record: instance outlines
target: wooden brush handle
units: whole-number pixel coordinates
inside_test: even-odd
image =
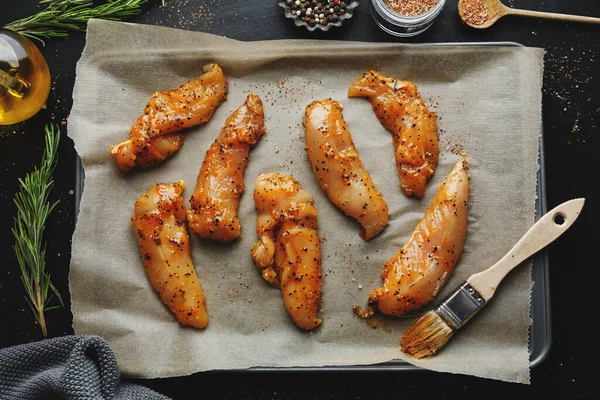
[[[584,203],[585,199],[581,198],[567,201],[559,205],[540,218],[525,234],[508,253],[492,266],[481,272],[474,274],[466,280],[486,301],[492,297],[496,289],[504,277],[514,268],[526,259],[530,257],[556,239],[572,225],[580,213]]]
[[[600,24],[600,18],[565,14],[546,12],[534,11],[519,9],[515,9],[507,7],[506,15],[517,15],[526,17],[530,17],[550,19],[559,20],[569,22],[591,23],[596,24]]]
[[[0,69],[0,85],[1,85],[18,92],[22,89],[22,85],[19,80],[6,72]]]

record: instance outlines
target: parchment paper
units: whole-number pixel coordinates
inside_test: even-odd
[[[492,265],[506,253],[534,222],[540,127],[543,50],[534,48],[436,46],[303,40],[240,42],[206,34],[159,27],[96,20],[89,22],[86,47],[79,62],[68,129],[85,169],[84,187],[73,241],[70,280],[75,332],[83,334],[98,334],[110,341],[124,375],[140,377],[168,377],[215,369],[368,365],[405,358],[399,350],[399,337],[415,319],[375,315],[375,329],[353,314],[352,305],[365,306],[370,291],[382,285],[381,267],[408,239],[462,150],[470,164],[471,188],[468,232],[463,255],[438,301],[470,275]],[[206,330],[183,329],[153,291],[144,270],[130,222],[134,204],[140,194],[158,182],[185,181],[184,199],[188,205],[203,158],[230,113],[242,104],[250,90],[262,97],[268,133],[252,151],[245,174],[246,190],[240,201],[242,236],[231,244],[217,244],[191,234],[193,257],[207,301],[210,321]],[[255,239],[254,181],[260,172],[291,172],[313,196],[318,207],[324,273],[321,306],[322,326],[310,333],[297,329],[285,311],[280,292],[262,279],[249,254]],[[405,360],[427,369],[529,384],[528,329],[530,322],[531,265],[523,265],[508,276],[486,308],[450,341],[439,355],[426,361]],[[301,123],[305,106],[315,98],[335,98],[345,107],[343,112],[361,159],[389,205],[390,224],[380,236],[368,243],[360,238],[358,225],[333,206],[319,188],[304,150],[304,135]],[[173,88],[201,74],[203,63],[218,62],[229,77],[229,96],[207,124],[186,131],[185,144],[171,159],[156,167],[121,175],[108,148],[128,137],[129,129],[154,91]],[[379,124],[367,99],[346,97],[349,84],[363,72],[373,68],[385,74],[416,83],[430,108],[439,113],[441,152],[439,165],[423,199],[406,198],[400,191],[390,133]]]

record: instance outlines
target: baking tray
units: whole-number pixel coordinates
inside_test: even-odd
[[[534,285],[532,289],[530,315],[532,322],[529,329],[529,341],[530,367],[534,367],[540,364],[546,357],[550,349],[551,339],[550,295],[549,290],[549,257],[547,247],[536,254],[532,259],[532,278]],[[427,370],[413,365],[403,360],[399,359],[372,365],[309,367],[287,367],[283,368],[265,367],[258,367],[247,369],[249,371],[365,371]],[[543,124],[540,128],[539,168],[537,174],[537,192],[535,208],[535,216],[536,220],[547,212],[545,176],[543,129]],[[84,186],[85,176],[80,157],[76,155],[75,208],[75,221],[79,213],[79,206]],[[447,43],[423,43],[406,45],[449,46],[521,46],[525,46],[516,42],[449,42]]]

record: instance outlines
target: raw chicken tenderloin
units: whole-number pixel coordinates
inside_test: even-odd
[[[192,262],[189,238],[186,228],[186,208],[181,197],[184,185],[181,181],[171,184],[157,184],[140,196],[135,204],[132,222],[135,234],[137,238],[141,257],[151,284],[160,297],[162,301],[173,313],[181,325],[190,326],[201,329],[207,327],[208,321],[205,300],[196,271]]]
[[[273,174],[262,174],[256,179],[254,197],[258,212],[257,221],[257,231],[259,239],[254,245],[251,252],[252,257],[262,274],[263,278],[282,291],[284,304],[289,314],[298,327],[307,330],[315,328],[323,322],[317,316],[321,290],[322,274],[321,270],[320,239],[317,231],[318,225],[317,218],[318,214],[312,196],[303,189],[291,175]]]
[[[219,135],[207,152],[199,172],[195,189],[190,200],[191,207],[188,211],[188,220],[190,228],[202,237],[227,242],[239,237],[241,232],[240,223],[237,215],[240,197],[245,187],[243,176],[248,160],[250,150],[265,132],[264,113],[262,102],[258,96],[250,93],[244,104],[237,109],[227,120]]]
[[[382,270],[383,287],[376,289],[370,294],[366,313],[355,306],[354,310],[363,318],[371,317],[378,309],[381,313],[400,316],[420,308],[432,300],[447,282],[462,252],[467,229],[469,192],[468,167],[466,158],[462,157],[441,186],[409,240],[396,255],[387,262]]]
[[[174,153],[182,146],[184,141],[183,135],[178,131],[207,122],[221,103],[226,99],[228,88],[227,78],[218,64],[208,64],[203,67],[204,73],[199,77],[185,83],[176,89],[157,92],[151,96],[144,110],[144,115],[138,118],[131,128],[129,139],[110,148],[120,170],[124,173],[135,167],[148,167],[163,161]]]
[[[365,97],[370,99],[374,111],[381,124],[392,133],[396,162],[400,178],[400,185],[404,195],[420,197],[424,195],[427,181],[431,178],[435,170],[439,155],[438,139],[437,114],[428,110],[420,95],[416,86],[410,82],[397,80],[393,78],[385,77],[376,71],[372,70],[365,73],[352,83],[348,91],[348,97]]]
[[[388,225],[388,207],[369,174],[364,167],[355,148],[352,138],[342,114],[342,105],[337,101],[330,99],[312,101],[306,108],[304,123],[306,142],[306,150],[312,165],[313,171],[318,180],[321,187],[331,201],[348,216],[357,220],[362,227],[360,235],[364,240],[369,240],[376,236]]]

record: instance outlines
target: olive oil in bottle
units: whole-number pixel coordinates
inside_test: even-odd
[[[37,47],[27,38],[7,29],[0,29],[0,125],[14,124],[25,120],[36,114],[45,104],[49,94],[51,81],[48,66],[43,56]]]

